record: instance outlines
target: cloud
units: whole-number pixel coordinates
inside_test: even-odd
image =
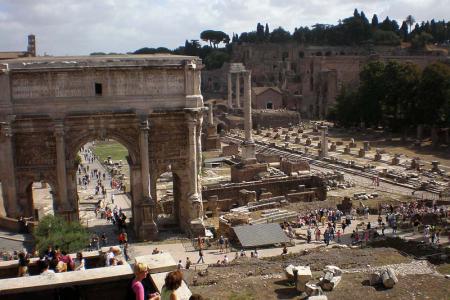
[[[450,0],[332,0],[312,0],[308,1],[292,0],[164,0],[76,0],[0,0],[0,35],[2,39],[0,51],[22,50],[26,49],[26,36],[31,33],[36,34],[38,54],[64,55],[87,54],[97,51],[126,53],[144,47],[155,47],[162,46],[173,48],[184,44],[185,39],[199,39],[200,32],[206,29],[223,30],[229,34],[255,30],[257,22],[268,23],[271,29],[280,26],[292,32],[295,27],[312,25],[317,23],[336,24],[338,20],[352,15],[354,9],[363,10],[369,20],[375,12],[381,20],[388,16],[401,22],[410,13],[419,21],[435,18],[441,20],[449,16]]]

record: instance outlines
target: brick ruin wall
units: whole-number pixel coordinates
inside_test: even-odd
[[[252,70],[252,86],[277,86],[282,89],[284,106],[299,112],[303,118],[322,118],[326,116],[330,107],[334,105],[336,97],[343,86],[356,87],[359,83],[359,74],[363,66],[369,62],[375,60],[386,62],[390,61],[411,62],[416,64],[422,69],[431,63],[449,59],[440,52],[422,53],[412,53],[398,47],[356,47],[306,46],[294,43],[280,45],[267,43],[268,44],[233,44],[232,62],[242,62],[248,69]],[[226,72],[225,68],[217,70],[207,71],[202,73],[204,83],[202,88],[206,96],[210,91],[226,98],[227,88]]]
[[[279,196],[286,196],[286,198],[296,202],[298,199],[306,199],[306,201],[310,201],[314,200],[321,201],[325,200],[327,194],[323,179],[321,177],[308,175],[295,178],[285,178],[264,180],[242,183],[231,184],[223,186],[222,185],[212,186],[205,186],[202,192],[205,210],[208,210],[208,199],[212,196],[218,196],[217,204],[220,210],[226,211],[233,207],[234,204],[243,205],[247,204],[239,201],[242,197],[241,192],[242,190],[255,191],[257,196],[257,200],[261,199],[261,193],[270,193],[272,197]],[[298,186],[304,186],[301,190]],[[301,194],[297,193],[303,193],[303,198]],[[292,196],[287,196],[292,193]]]

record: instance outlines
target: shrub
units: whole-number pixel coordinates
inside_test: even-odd
[[[48,245],[59,246],[61,250],[72,253],[82,250],[89,244],[89,232],[78,222],[73,222],[69,223],[60,217],[49,215],[42,218],[42,219],[34,230],[33,234],[36,242],[36,249],[41,253],[47,249]]]

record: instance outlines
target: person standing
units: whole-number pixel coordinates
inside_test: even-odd
[[[85,259],[83,257],[82,252],[78,252],[74,261],[74,271],[85,270]]]
[[[131,284],[131,288],[134,293],[135,297],[136,300],[145,300],[145,298],[144,287],[141,281],[145,278],[148,272],[148,269],[146,265],[142,263],[136,263],[134,267],[134,271],[135,277],[132,282]]]
[[[190,259],[189,258],[188,256],[186,259],[185,268],[186,270],[190,269],[191,263]]]
[[[310,227],[308,227],[307,230],[307,243],[309,244],[311,241],[311,237],[312,235]]]
[[[165,283],[161,290],[161,300],[178,300],[180,299],[176,293],[176,290],[181,286],[183,278],[183,275],[181,271],[180,272],[179,270],[168,273],[165,279]]]
[[[224,247],[225,241],[223,235],[221,235],[219,239],[219,246],[220,252],[224,252]]]

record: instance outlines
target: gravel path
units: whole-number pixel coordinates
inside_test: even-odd
[[[404,263],[388,265],[383,266],[360,268],[351,269],[343,270],[343,273],[371,273],[384,270],[387,268],[392,268],[397,275],[409,275],[430,274],[435,273],[434,268],[426,261],[419,260],[415,260],[409,263]]]

